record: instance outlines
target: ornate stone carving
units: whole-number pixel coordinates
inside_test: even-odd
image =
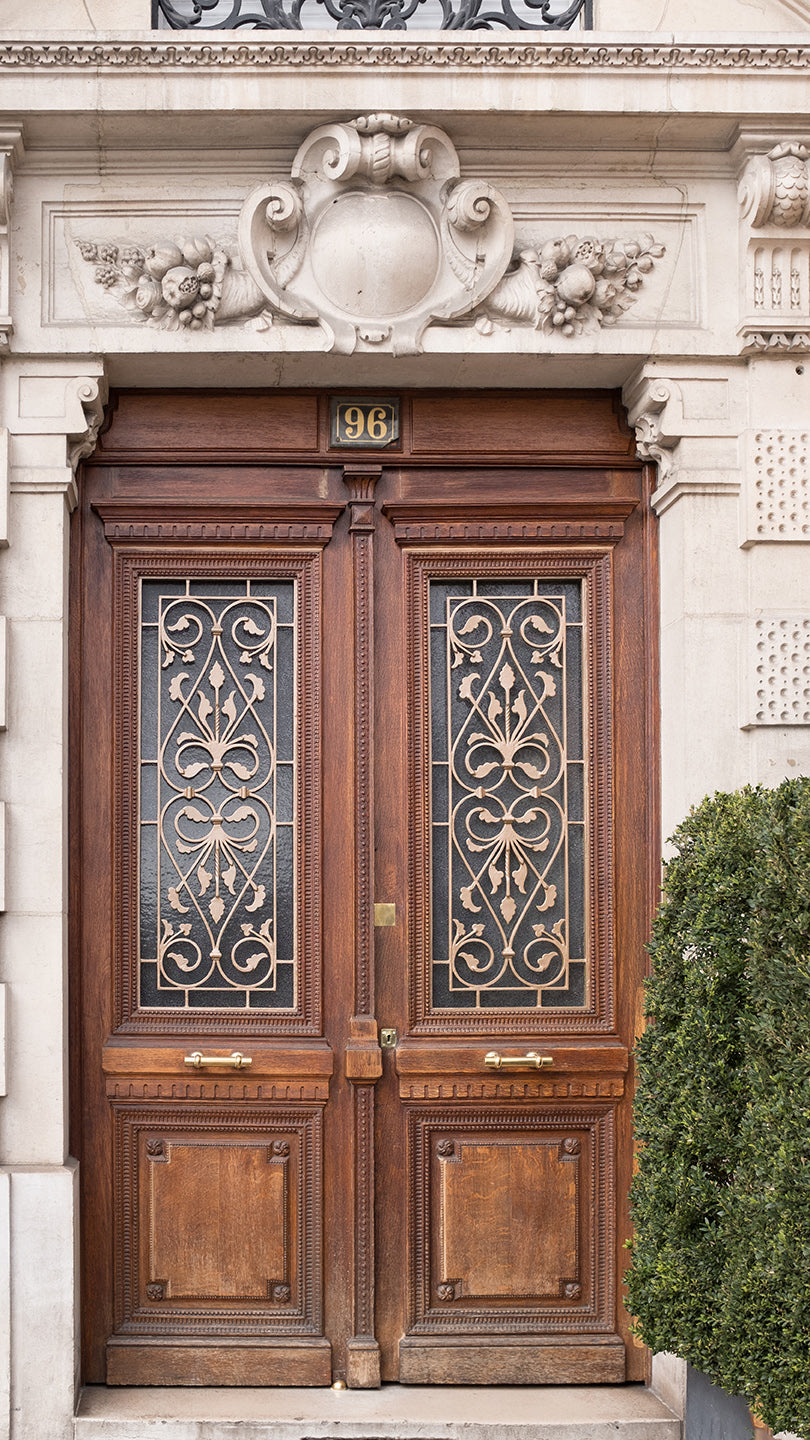
[[[421,353],[423,332],[431,322],[472,318],[481,334],[523,325],[565,339],[618,323],[665,249],[649,234],[622,240],[567,235],[519,251],[511,270],[503,275],[512,253],[513,222],[505,201],[488,182],[461,181],[454,147],[443,131],[384,114],[315,130],[296,155],[290,181],[276,181],[255,189],[243,207],[239,230],[239,259],[212,236],[181,237],[146,247],[82,240],[76,243],[97,281],[140,321],[164,330],[199,332],[235,320],[262,331],[277,323],[322,327],[326,349],[350,353],[359,346],[385,348],[396,354]]]
[[[209,236],[194,236],[158,243],[150,247],[125,246],[88,240],[76,242],[82,257],[93,266],[95,282],[106,289],[136,318],[162,330],[212,330],[215,323],[260,315],[265,307],[265,299],[248,274],[238,267],[222,245]]]
[[[74,412],[83,414],[85,424],[75,423],[68,431],[68,461],[74,472],[81,460],[93,452],[104,415],[104,406],[107,396],[106,380],[93,377],[79,377],[68,382],[66,393],[66,413],[71,416]]]
[[[787,229],[810,224],[810,171],[807,148],[800,142],[778,144],[765,155],[751,157],[740,180],[739,195],[742,211],[752,228],[760,228],[767,224]]]
[[[21,156],[23,150],[21,129],[14,127],[0,127],[0,354],[8,353],[13,329],[11,312],[10,238],[14,166]]]
[[[653,269],[654,261],[665,254],[665,246],[656,243],[649,233],[625,241],[573,236],[552,239],[520,252],[515,268],[506,275],[483,306],[476,323],[481,333],[490,333],[497,325],[529,325],[548,334],[574,336],[615,324],[633,303],[646,275]]]
[[[646,461],[653,461],[659,466],[659,484],[663,484],[669,476],[673,461],[673,449],[679,442],[682,432],[680,428],[667,425],[667,408],[673,400],[679,416],[683,413],[677,386],[668,379],[647,381],[641,386],[635,404],[628,398],[628,418],[636,433],[636,450],[639,458]]]
[[[305,68],[372,70],[384,65],[399,70],[409,67],[433,69],[526,72],[536,77],[548,72],[610,73],[623,70],[675,76],[698,73],[712,82],[715,73],[730,72],[739,77],[792,73],[807,75],[808,44],[781,41],[733,43],[662,43],[657,39],[646,42],[549,42],[527,43],[525,39],[460,42],[456,40],[385,42],[358,45],[356,40],[270,41],[210,40],[202,51],[198,43],[155,37],[147,43],[135,41],[10,41],[0,45],[0,66],[40,75],[43,69],[100,72],[194,71],[197,76],[207,70],[246,70],[299,72]]]
[[[739,331],[741,353],[802,353],[810,350],[810,165],[807,146],[796,142],[775,145],[767,154],[748,154],[740,179],[738,194],[742,211],[741,260],[744,278],[744,308]]]
[[[474,310],[499,282],[512,255],[513,219],[504,198],[484,181],[461,181],[458,158],[450,138],[439,128],[388,114],[374,114],[346,124],[334,123],[314,130],[295,154],[290,181],[259,186],[247,199],[240,218],[239,243],[244,264],[271,307],[290,320],[321,324],[327,335],[327,348],[350,354],[360,344],[386,347],[396,354],[419,354],[423,332],[432,320],[453,320]]]

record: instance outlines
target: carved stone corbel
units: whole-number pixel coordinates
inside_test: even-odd
[[[14,170],[23,153],[22,127],[0,127],[0,354],[8,353],[13,329],[11,310],[11,267],[10,238],[12,211]]]
[[[683,410],[678,386],[671,379],[643,377],[632,393],[625,396],[628,412],[628,420],[636,435],[636,452],[640,460],[656,462],[659,474],[659,488],[668,480],[673,466],[673,452],[683,433]]]
[[[741,172],[738,193],[741,210],[742,313],[739,331],[742,353],[802,353],[810,350],[810,152],[802,142],[795,141],[775,145],[765,154],[751,154],[744,148],[745,162]]]
[[[656,463],[659,472],[651,503],[658,517],[679,501],[689,496],[737,497],[740,491],[739,436],[745,422],[745,386],[742,366],[674,362],[668,374],[661,374],[652,362],[645,366],[624,386],[623,397],[631,426],[635,429],[638,458]]]
[[[512,258],[514,227],[508,204],[494,187],[483,181],[461,181],[457,154],[449,137],[439,128],[384,113],[319,127],[301,145],[291,166],[291,180],[259,186],[247,199],[240,219],[239,240],[242,262],[273,309],[295,321],[318,323],[327,333],[327,347],[346,354],[365,346],[386,348],[395,354],[420,354],[423,331],[433,320],[452,320],[470,313],[497,285]]]
[[[77,377],[68,382],[66,389],[66,414],[69,418],[69,426],[67,430],[68,450],[68,461],[74,474],[81,460],[92,454],[104,416],[104,408],[107,396],[107,384],[105,378]]]

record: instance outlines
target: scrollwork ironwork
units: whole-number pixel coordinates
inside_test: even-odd
[[[285,703],[277,674],[277,604],[273,596],[234,595],[183,594],[159,596],[157,621],[143,624],[149,664],[143,672],[142,730],[144,734],[142,793],[142,970],[147,988],[141,1003],[164,1003],[160,996],[185,995],[185,1003],[288,1005],[293,1001],[278,985],[278,909],[289,910],[291,900],[278,897],[278,824],[289,827],[293,816],[278,811],[277,728],[280,710],[287,704],[287,730],[291,730],[293,699]],[[156,756],[151,758],[149,706],[157,708]],[[151,812],[149,770],[155,765],[157,798]],[[156,968],[151,960],[149,934],[156,949]]]
[[[511,31],[569,30],[579,22],[585,31],[593,28],[592,0],[518,0],[498,0],[490,5],[484,0],[153,0],[153,29],[218,31],[237,30],[265,31],[318,29],[357,30],[406,30],[413,21],[414,28],[445,31],[505,29]]]
[[[447,896],[434,911],[434,955],[437,973],[446,967],[446,992],[440,1006],[517,1007],[578,1004],[584,961],[578,944],[572,945],[572,925],[582,935],[584,836],[582,813],[569,813],[569,790],[582,787],[581,722],[574,712],[584,676],[572,654],[572,596],[536,592],[523,598],[478,594],[469,598],[447,597],[444,630],[445,657],[440,667],[434,657],[433,688],[446,687],[448,722],[446,743],[434,732],[434,775],[439,754],[447,797],[435,796],[449,822],[434,821],[434,843],[447,859]],[[435,898],[445,889],[443,880],[435,886]],[[571,958],[577,978],[572,986]]]

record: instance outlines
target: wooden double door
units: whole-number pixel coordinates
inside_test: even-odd
[[[83,480],[74,533],[72,612],[74,1126],[83,1182],[84,1379],[117,1384],[377,1385],[381,1379],[423,1383],[618,1382],[641,1374],[620,1295],[631,1157],[629,1054],[637,1017],[651,894],[655,799],[653,548],[643,473],[611,395],[399,395],[400,438],[384,450],[333,445],[329,395],[254,393],[239,395],[122,394]]]

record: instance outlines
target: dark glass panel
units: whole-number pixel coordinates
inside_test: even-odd
[[[494,989],[481,992],[481,1008],[489,1010],[526,1009],[534,1009],[537,1005],[537,994],[536,990]]]
[[[541,992],[541,1004],[544,1009],[581,1009],[587,1004],[586,981],[586,965],[584,961],[571,961],[568,968],[568,984],[565,990],[552,988]]]
[[[292,764],[284,763],[278,765],[276,769],[276,807],[277,823],[281,824],[292,820],[294,813],[294,770]],[[267,795],[268,803],[271,797]]]
[[[447,617],[447,599],[473,595],[473,581],[466,582],[462,581],[448,582],[433,581],[430,585],[430,593],[429,612],[431,624],[445,625]]]
[[[288,960],[294,956],[294,909],[295,891],[294,840],[291,828],[285,825],[278,828],[276,835],[276,948],[279,959]]]
[[[185,581],[174,582],[159,580],[143,580],[141,588],[141,616],[143,625],[157,624],[159,617],[161,597],[179,597],[186,593]]]
[[[151,627],[142,631],[141,646],[141,697],[140,738],[141,754],[144,759],[156,761],[158,748],[158,676],[160,668],[158,634],[156,627]]]
[[[577,958],[585,956],[585,842],[584,825],[570,825],[568,846],[569,864],[569,891],[570,907],[569,940],[570,954]]]
[[[294,761],[294,716],[295,670],[293,633],[289,628],[282,628],[277,631],[276,648],[277,711],[276,722],[277,726],[276,755],[278,763]]]
[[[569,763],[567,770],[568,809],[569,824],[584,821],[584,765],[580,763]]]
[[[295,597],[296,583],[292,581],[254,581],[250,581],[250,593],[252,597],[263,599],[275,599],[278,625],[293,625],[295,618]]]
[[[583,613],[583,582],[577,581],[575,582],[567,582],[557,587],[559,594],[565,598],[565,617],[567,623],[577,623],[582,621]]]
[[[474,1009],[476,997],[473,991],[451,991],[449,987],[449,966],[436,963],[433,968],[432,981],[432,1004],[434,1009],[460,1009],[467,1010]]]
[[[446,825],[449,817],[448,808],[448,767],[444,764],[433,764],[432,769],[432,819],[434,825]]]
[[[292,1009],[295,1004],[295,976],[293,963],[277,964],[276,971],[276,986],[274,994],[267,996],[267,1008],[272,1007],[278,1009]],[[251,992],[251,1006],[254,1007],[259,997],[257,992]]]
[[[569,760],[582,760],[584,756],[583,743],[583,722],[582,633],[577,627],[567,627],[567,650],[569,682],[567,688],[567,751]]]
[[[140,953],[145,958],[156,958],[158,949],[157,937],[158,933],[158,921],[157,848],[158,834],[156,825],[142,826],[140,842],[140,886],[141,898],[140,921]]]
[[[295,681],[292,630],[282,629],[286,685],[278,690],[288,754],[276,780],[276,587],[268,585],[262,595],[247,595],[246,581],[192,581],[190,596],[175,584],[154,604],[164,582],[155,582],[148,597],[161,623],[145,630],[142,699],[145,734],[159,722],[160,767],[141,767],[144,814],[160,814],[160,827],[143,826],[140,911],[145,960],[160,947],[157,967],[142,972],[142,1004],[176,1007],[179,1002],[195,1010],[245,1010],[249,994],[265,994],[268,1006],[289,1008],[294,987],[294,747]],[[274,946],[287,964],[282,996],[278,990]],[[283,582],[285,602],[291,601],[292,584]],[[157,884],[157,848],[161,850],[161,883]]]
[[[477,595],[488,597],[501,597],[524,598],[532,595],[534,587],[532,581],[502,581],[478,580],[476,590]]]
[[[180,1009],[185,1008],[185,995],[183,991],[162,989],[158,989],[158,968],[156,962],[147,962],[142,963],[140,979],[140,1005],[144,1008],[169,1008]]]
[[[189,1008],[199,1010],[223,1009],[234,1010],[241,1010],[245,1008],[245,995],[243,991],[238,989],[215,988],[211,987],[200,990],[189,990],[187,998]]]
[[[431,715],[431,751],[433,760],[447,760],[447,696],[446,630],[442,628],[433,628],[430,633],[430,693]]]
[[[141,767],[140,818],[142,823],[155,822],[157,818],[157,792],[158,778],[157,765],[153,763],[145,763]]]
[[[217,581],[210,579],[191,579],[188,586],[189,594],[193,596],[205,597],[230,598],[244,597],[246,593],[246,584],[245,580],[237,581]]]

